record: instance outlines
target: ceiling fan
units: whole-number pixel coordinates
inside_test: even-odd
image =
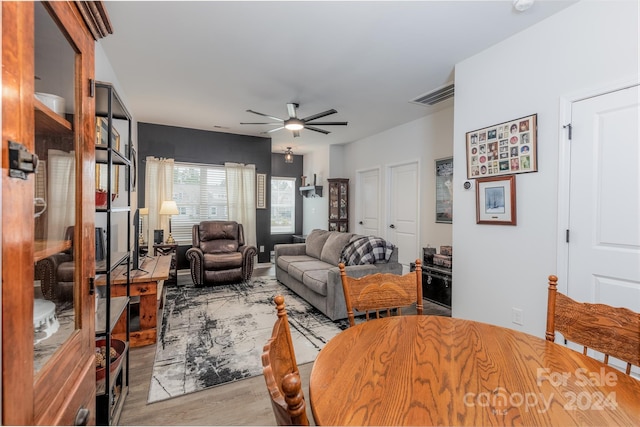
[[[239,124],[256,125],[279,125],[279,127],[267,131],[264,133],[269,133],[284,129],[292,130],[294,137],[300,137],[300,130],[306,129],[325,134],[329,134],[331,132],[315,127],[318,125],[322,126],[333,125],[347,125],[349,122],[315,122],[313,121],[329,115],[337,113],[336,109],[332,109],[303,118],[298,118],[296,109],[300,106],[296,103],[287,103],[287,109],[289,116],[287,120],[276,117],[251,110],[245,110],[248,112],[269,118],[276,121],[274,122],[249,123],[243,122]]]

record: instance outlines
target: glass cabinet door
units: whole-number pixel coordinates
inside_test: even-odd
[[[2,2],[3,116],[2,125],[3,143],[15,148],[17,162],[3,160],[2,195],[2,358],[3,364],[2,423],[6,425],[71,425],[77,422],[95,423],[95,328],[93,299],[90,280],[94,266],[94,133],[94,104],[90,94],[90,82],[94,80],[94,40],[83,24],[75,2]],[[14,168],[24,173],[14,175]]]
[[[77,246],[73,244],[76,240],[76,155],[78,151],[74,122],[75,110],[75,57],[76,53],[42,4],[35,2],[34,29],[35,75],[34,79],[35,127],[35,152],[39,159],[35,173],[34,198],[34,247],[35,257],[34,304],[34,372],[38,372],[76,329],[77,319],[74,298],[79,289],[76,272]]]

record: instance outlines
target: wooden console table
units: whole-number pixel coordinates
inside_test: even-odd
[[[130,330],[130,343],[132,347],[138,347],[155,343],[157,339],[157,319],[158,301],[157,294],[159,285],[169,277],[172,255],[162,255],[151,258],[147,257],[142,261],[138,271],[132,269],[130,280],[130,297],[139,297],[139,330]],[[113,270],[111,287],[112,297],[127,296],[126,266],[122,265]],[[126,317],[122,316],[118,321],[113,334],[117,339],[124,339],[126,332]],[[101,276],[96,282],[97,286],[105,286],[105,277]]]

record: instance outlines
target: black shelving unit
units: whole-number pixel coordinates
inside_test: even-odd
[[[129,387],[129,352],[131,257],[132,229],[131,195],[129,183],[125,184],[126,204],[115,205],[111,195],[118,192],[120,188],[111,188],[119,183],[113,179],[118,174],[127,180],[132,172],[132,132],[132,118],[111,83],[95,82],[96,130],[96,146],[95,155],[97,167],[107,165],[100,170],[106,171],[106,205],[96,206],[96,216],[102,215],[106,216],[105,223],[104,259],[96,261],[96,281],[105,285],[96,286],[96,343],[102,339],[107,349],[112,347],[113,334],[117,324],[124,318],[125,332],[124,347],[120,356],[114,361],[107,350],[105,376],[96,382],[96,424],[101,425],[117,425]],[[113,296],[111,285],[115,269],[120,265],[126,265],[127,286],[125,296]],[[114,224],[123,225],[126,220],[126,251],[114,247]],[[119,138],[114,121],[118,121],[128,130],[124,136],[125,155],[114,144]]]

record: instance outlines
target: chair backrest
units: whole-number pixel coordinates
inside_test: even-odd
[[[270,397],[275,417],[278,425],[309,425],[306,410],[306,405],[293,345],[283,296],[276,296],[274,300],[277,308],[277,317],[271,337],[263,349],[262,360],[263,372]]]
[[[355,326],[354,310],[366,313],[364,318],[368,321],[375,312],[375,318],[396,314],[402,315],[402,308],[416,304],[416,310],[419,315],[423,313],[422,290],[422,277],[421,260],[417,258],[415,270],[404,275],[399,275],[388,273],[377,273],[357,278],[347,276],[344,263],[340,263],[339,266],[342,284],[350,326]]]
[[[640,314],[626,308],[609,306],[604,304],[580,303],[557,291],[557,276],[549,275],[546,339],[550,341],[555,341],[555,331],[559,332],[567,340],[583,346],[583,354],[587,355],[587,349],[591,349],[604,354],[604,363],[608,363],[609,355],[627,363],[626,374],[630,374],[631,365],[640,366]]]
[[[192,243],[194,247],[198,247],[205,253],[224,253],[237,252],[239,247],[245,244],[242,224],[232,221],[204,221],[193,226],[192,235]]]

